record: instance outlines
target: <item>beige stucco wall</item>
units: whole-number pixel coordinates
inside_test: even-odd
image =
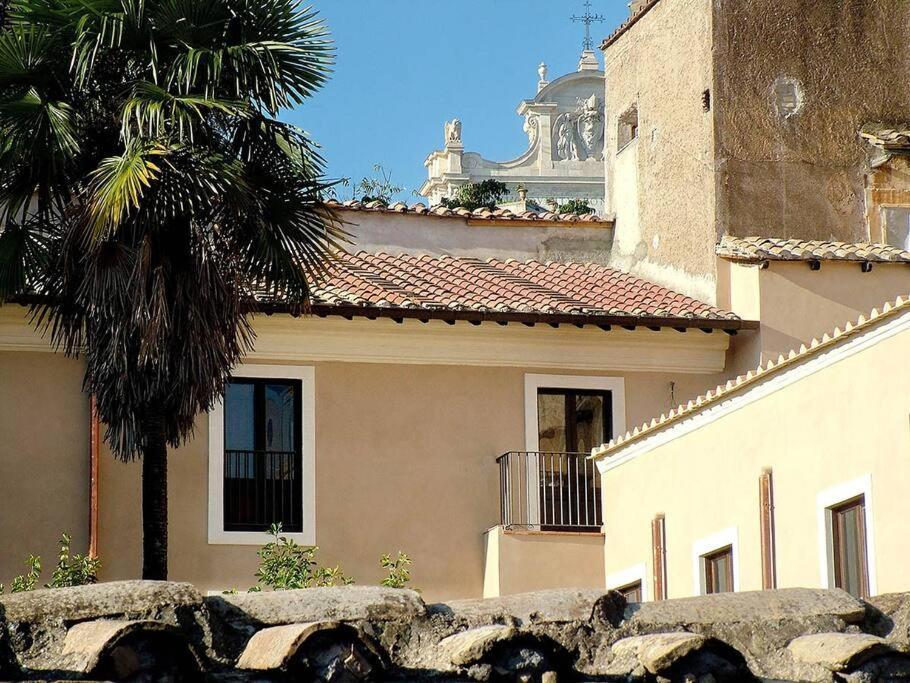
[[[781,389],[607,471],[603,477],[605,520],[605,571],[608,576],[644,562],[649,585],[652,581],[650,522],[658,512],[666,515],[668,578],[669,597],[684,597],[694,593],[693,543],[733,526],[738,530],[738,590],[761,589],[758,480],[763,467],[773,467],[778,587],[821,586],[817,493],[871,474],[872,496],[869,518],[876,541],[876,589],[880,593],[910,589],[906,568],[910,557],[904,539],[908,511],[906,484],[910,477],[910,433],[906,427],[910,408],[910,366],[905,362],[910,345],[910,315],[903,315],[903,331]]]
[[[0,502],[0,582],[8,584],[12,577],[27,571],[25,560],[30,553],[42,556],[45,569],[44,581],[50,581],[50,571],[56,562],[58,547],[57,542],[64,531],[73,537],[73,552],[83,553],[87,550],[89,511],[89,400],[81,391],[83,366],[80,362],[47,353],[0,352]]]
[[[714,301],[714,248],[717,234],[714,221],[713,116],[703,110],[702,93],[712,87],[711,39],[711,0],[662,0],[605,52],[607,149],[606,156],[609,211],[616,213],[616,234],[612,263],[700,299]],[[635,103],[639,110],[639,141],[617,152],[618,118]]]
[[[599,534],[543,533],[509,532],[498,526],[489,530],[485,535],[485,564],[483,597],[493,597],[549,589],[555,586],[571,588],[602,588],[604,584],[604,560],[603,537]]]
[[[593,226],[588,225],[554,226],[526,221],[513,221],[494,225],[488,221],[386,212],[338,210],[339,217],[348,222],[346,229],[351,235],[352,243],[347,249],[377,252],[465,256],[478,258],[566,260],[607,263],[614,232],[608,224]]]
[[[862,2],[818,2],[810,0],[751,0],[747,2],[715,2],[714,32],[716,65],[718,205],[721,227],[731,234],[862,241],[870,238],[864,220],[864,174],[867,168],[867,148],[857,133],[865,123],[905,121],[910,110],[910,85],[906,79],[910,58],[906,46],[910,37],[910,4],[904,0],[866,0]],[[797,80],[803,92],[803,106],[794,116],[782,117],[776,113],[772,96],[773,83],[781,77]],[[664,0],[660,4],[679,4],[677,0]]]
[[[640,422],[717,383],[720,371],[691,372],[693,362],[720,369],[728,339],[723,333],[638,331],[458,324],[327,319],[274,317],[257,320],[257,350],[250,362],[258,364],[297,364],[315,368],[316,536],[322,563],[341,566],[361,584],[380,579],[379,555],[404,550],[414,558],[414,582],[430,599],[481,596],[484,584],[485,531],[499,522],[498,454],[525,448],[525,375],[534,374],[624,377],[626,425]],[[3,453],[0,489],[5,501],[0,521],[0,581],[9,581],[28,552],[38,552],[52,565],[57,537],[64,529],[74,535],[74,551],[83,552],[87,546],[89,429],[88,400],[81,392],[82,364],[53,354],[26,326],[22,309],[0,308],[0,432]],[[208,417],[200,416],[193,440],[170,456],[170,578],[195,582],[205,590],[250,587],[257,564],[256,547],[208,544]],[[141,539],[139,463],[123,464],[101,449],[99,550],[103,564],[101,579],[135,578],[139,575]],[[552,572],[548,575],[570,586],[588,582],[589,569],[577,564],[582,574]],[[318,353],[318,361],[306,356],[305,348]],[[629,370],[650,365],[660,371]],[[359,362],[327,359],[356,358]]]
[[[407,552],[413,559],[413,583],[431,599],[481,596],[484,582],[484,532],[499,521],[499,482],[495,457],[510,450],[525,449],[524,370],[513,368],[370,364],[314,362],[316,381],[316,537],[322,563],[340,566],[360,583],[376,582],[381,576],[377,558],[383,553]],[[170,566],[172,579],[190,581],[207,590],[250,587],[257,564],[254,546],[210,546],[207,541],[208,420],[200,418],[194,441],[170,455]],[[100,551],[105,561],[104,579],[136,577],[140,569],[139,464],[123,465],[105,454],[102,458]],[[625,376],[627,421],[642,422],[671,404],[670,381],[676,381],[675,395],[696,393],[708,378],[657,373],[611,373],[607,371],[593,374]],[[579,582],[569,573],[552,577],[572,585]],[[555,369],[534,371],[546,374],[579,374]]]
[[[761,320],[760,332],[744,340],[730,366],[732,373],[743,372],[800,346],[864,315],[890,301],[910,293],[910,267],[906,264],[875,264],[870,272],[864,272],[858,262],[823,261],[819,270],[813,272],[808,263],[772,261],[764,270],[757,265],[732,262],[718,258],[718,298],[720,306],[736,312],[743,318]]]

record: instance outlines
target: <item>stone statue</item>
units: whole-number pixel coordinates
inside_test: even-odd
[[[571,120],[568,116],[562,116],[557,124],[557,139],[556,148],[558,160],[577,160],[577,148],[574,142]]]
[[[453,143],[462,143],[462,124],[460,120],[456,118],[450,122],[446,122],[445,127],[445,141],[447,145]]]
[[[538,116],[534,115],[528,115],[525,119],[525,123],[523,127],[524,132],[528,135],[529,143],[529,147],[533,147],[537,140],[539,131],[539,125]]]

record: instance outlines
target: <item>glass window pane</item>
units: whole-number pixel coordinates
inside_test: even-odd
[[[539,393],[538,398],[538,410],[539,448],[540,452],[567,452],[566,433],[565,395]]]
[[[225,399],[224,424],[225,430],[225,449],[229,451],[249,451],[255,448],[254,437],[254,386],[250,384],[229,383],[226,388]]]
[[[604,395],[589,395],[579,394],[575,396],[576,406],[576,426],[577,442],[573,447],[574,452],[589,453],[593,448],[601,446],[604,442]]]
[[[265,445],[267,451],[291,452],[295,450],[295,428],[296,418],[294,412],[294,387],[287,385],[270,385],[265,386]]]
[[[883,209],[883,216],[885,224],[887,244],[906,250],[910,250],[910,207],[887,207]]]

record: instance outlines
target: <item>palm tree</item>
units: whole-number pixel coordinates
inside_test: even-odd
[[[0,300],[30,297],[33,321],[59,350],[85,358],[85,389],[95,396],[108,443],[119,459],[142,459],[143,578],[167,578],[167,450],[189,438],[196,417],[221,397],[230,370],[254,344],[251,317],[258,301],[278,299],[304,311],[311,290],[345,237],[339,220],[319,202],[327,188],[322,159],[304,132],[276,119],[282,110],[300,104],[325,82],[335,55],[325,26],[312,8],[300,8],[295,0],[11,0],[0,35]]]

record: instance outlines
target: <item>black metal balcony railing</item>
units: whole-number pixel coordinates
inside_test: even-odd
[[[518,528],[545,531],[601,532],[602,520],[600,477],[594,463],[588,460],[588,453],[509,452],[497,458],[500,471],[501,524],[508,529]]]
[[[284,532],[293,533],[302,531],[302,512],[301,457],[295,452],[259,451],[246,451],[228,450],[224,456],[224,527],[226,531],[266,531],[274,523],[280,523]]]

